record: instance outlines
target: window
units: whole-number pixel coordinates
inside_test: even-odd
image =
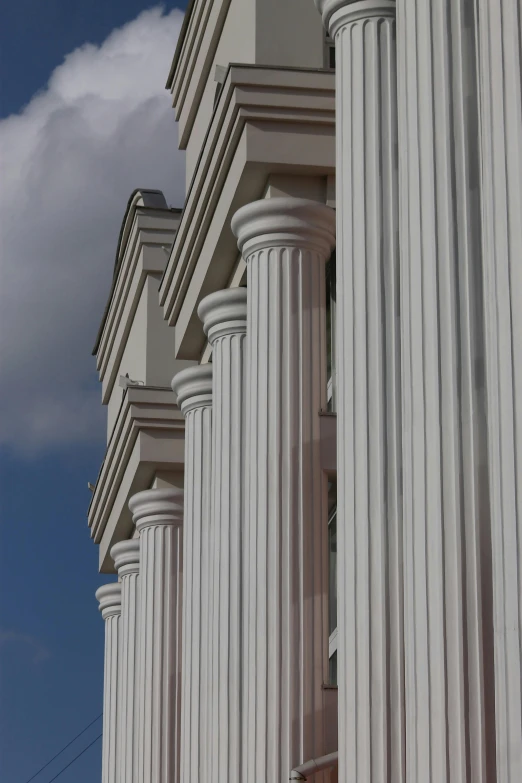
[[[336,383],[335,360],[335,330],[336,308],[336,256],[334,250],[326,266],[326,319],[327,341],[327,393],[328,411],[336,412]]]
[[[329,585],[328,595],[329,607],[329,686],[337,686],[337,637],[338,633],[337,624],[337,505],[336,482],[330,482],[328,489],[328,503],[329,507],[328,522],[328,551]]]
[[[335,70],[335,44],[328,34],[325,35],[324,54],[324,68],[328,70]]]

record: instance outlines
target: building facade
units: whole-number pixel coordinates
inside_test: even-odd
[[[191,0],[167,79],[188,169],[184,209],[170,209],[160,191],[134,191],[123,219],[109,298],[94,350],[108,417],[106,453],[87,513],[92,537],[99,546],[101,571],[119,576],[97,592],[106,631],[102,783],[272,783],[312,779],[318,783],[518,783],[522,778],[522,531],[520,523],[522,344],[522,9],[516,0],[302,0]]]

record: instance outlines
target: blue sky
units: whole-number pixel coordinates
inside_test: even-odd
[[[97,550],[90,540],[85,516],[90,497],[86,481],[95,481],[104,451],[104,424],[91,349],[108,290],[117,237],[127,198],[134,187],[161,187],[172,204],[181,205],[183,197],[183,157],[177,150],[174,117],[164,85],[182,17],[170,9],[186,7],[182,0],[141,15],[152,4],[138,0],[19,0],[1,5],[0,24],[2,191],[0,195],[0,410],[0,677],[0,779],[5,783],[23,783],[102,710],[103,625],[93,593],[106,579],[97,572]],[[100,742],[59,778],[61,782],[90,783],[100,780]],[[35,781],[45,783],[102,730],[99,721]]]

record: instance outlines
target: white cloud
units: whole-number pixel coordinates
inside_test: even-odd
[[[90,355],[109,289],[118,235],[128,197],[136,187],[161,188],[170,204],[182,206],[184,190],[184,160],[177,148],[177,131],[169,94],[164,87],[182,20],[180,10],[167,14],[155,7],[114,32],[99,47],[88,44],[72,52],[52,74],[45,90],[34,97],[21,113],[0,121],[1,188],[0,194],[0,444],[29,455],[63,444],[80,443],[101,435],[103,415],[93,359]]]
[[[32,657],[33,663],[38,663],[49,658],[50,654],[49,650],[34,636],[9,629],[4,629],[0,628],[0,650],[8,644],[25,645],[29,647],[32,651]]]

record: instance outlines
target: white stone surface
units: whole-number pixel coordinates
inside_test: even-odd
[[[497,783],[515,783],[522,780],[522,513],[521,505],[522,471],[522,94],[521,50],[522,34],[522,8],[519,0],[478,0],[477,6],[480,89],[480,134],[485,327],[486,347],[486,373],[493,588]]]
[[[111,553],[119,579],[121,590],[121,611],[118,660],[118,703],[117,750],[117,778],[120,783],[135,783],[138,779],[138,721],[139,717],[137,699],[137,658],[139,639],[138,605],[139,573],[139,539],[118,542],[111,549]]]
[[[138,699],[139,721],[137,740],[138,748],[138,771],[137,780],[141,783],[174,783],[178,780],[180,727],[179,718],[181,662],[182,546],[183,492],[180,488],[166,489],[150,489],[138,493],[130,499],[129,505],[139,535],[140,557],[139,595],[140,641],[138,656]]]
[[[254,776],[261,781],[285,781],[293,767],[325,753],[325,693],[322,687],[328,676],[326,479],[321,470],[319,409],[326,407],[325,264],[334,244],[335,216],[331,209],[315,202],[291,198],[274,198],[249,204],[236,213],[231,224],[247,266],[248,288],[246,397],[244,623],[245,633],[243,687],[245,695],[242,712],[242,781]]]
[[[211,679],[213,652],[211,635],[212,563],[210,556],[210,546],[212,394],[212,365],[205,365],[185,369],[173,378],[172,387],[177,399],[177,403],[185,417],[185,520],[183,590],[183,665],[181,707],[181,741],[180,780],[204,783],[211,780],[209,741],[211,714]]]
[[[212,387],[213,391],[212,432],[211,525],[210,541],[213,581],[211,592],[210,618],[212,627],[213,655],[208,761],[214,783],[241,783],[241,723],[242,629],[244,498],[243,482],[244,460],[244,404],[245,344],[247,320],[247,292],[245,288],[234,288],[210,294],[200,302],[198,313],[212,348]]]
[[[118,693],[118,664],[119,630],[121,610],[121,585],[114,582],[101,586],[96,592],[96,598],[99,602],[99,609],[105,622],[104,686],[103,711],[102,762],[102,783],[118,783],[117,772]]]

